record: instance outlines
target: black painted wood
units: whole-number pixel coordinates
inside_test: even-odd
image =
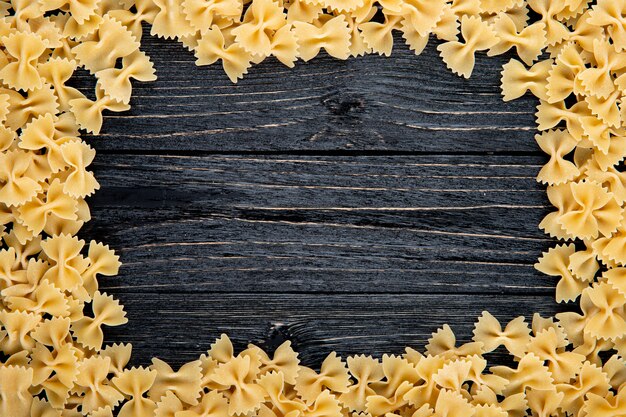
[[[104,189],[91,201],[95,219],[86,228],[96,235],[107,235],[106,242],[119,251],[126,264],[121,276],[103,283],[103,287],[127,291],[186,292],[287,292],[466,293],[551,294],[554,280],[533,270],[532,264],[550,242],[536,226],[548,211],[543,188],[534,181],[542,157],[478,156],[323,156],[157,156],[101,155],[94,166]]]
[[[125,292],[118,294],[126,306],[131,324],[108,331],[105,342],[124,341],[134,343],[134,364],[149,363],[149,357],[157,356],[176,365],[195,359],[223,332],[229,334],[237,349],[242,349],[249,343],[254,343],[271,351],[285,340],[291,340],[303,363],[310,366],[319,366],[325,355],[334,350],[344,355],[368,353],[379,357],[385,353],[402,353],[407,345],[422,350],[431,334],[446,321],[457,334],[458,340],[467,341],[471,339],[475,318],[486,308],[503,320],[509,320],[523,313],[530,320],[535,311],[546,317],[564,309],[555,304],[551,295],[527,296],[450,294],[446,295],[418,294],[290,294],[284,293],[262,294],[255,293],[219,294],[200,292],[193,294],[149,294]],[[506,359],[499,352],[491,355],[495,364]]]
[[[107,332],[107,342],[134,342],[136,364],[146,364],[155,355],[178,365],[197,356],[223,331],[230,334],[239,348],[252,341],[270,349],[287,338],[293,341],[306,364],[316,364],[328,353],[400,353],[406,345],[421,347],[433,331],[447,321],[467,341],[477,315],[486,308],[504,321],[517,315],[552,314],[565,308],[554,303],[554,280],[536,272],[531,265],[552,242],[536,226],[549,209],[544,189],[534,178],[546,158],[536,150],[534,120],[536,101],[528,96],[511,104],[500,101],[499,69],[508,58],[479,58],[474,78],[463,81],[445,70],[432,43],[419,58],[399,44],[391,59],[373,56],[340,62],[325,56],[290,70],[270,61],[253,68],[244,80],[232,86],[218,66],[195,68],[193,56],[178,44],[145,36],[143,42],[161,77],[154,84],[136,85],[131,112],[107,116],[101,136],[86,138],[99,152],[93,167],[103,189],[90,200],[93,220],[84,227],[83,238],[102,240],[118,251],[124,263],[120,276],[102,279],[102,288],[120,298],[128,310],[130,324]],[[84,88],[93,81],[83,74],[75,83]]]

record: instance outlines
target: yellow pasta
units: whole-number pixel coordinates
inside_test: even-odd
[[[234,43],[227,47],[222,31],[216,24],[212,28],[203,33],[195,48],[196,65],[210,65],[221,59],[224,70],[232,82],[235,82],[245,74],[251,65],[252,55],[239,45]]]
[[[344,16],[340,15],[329,20],[319,27],[313,24],[302,22],[294,22],[294,33],[298,41],[300,57],[306,62],[317,56],[322,48],[330,55],[339,59],[347,59],[350,55],[350,47],[351,31]]]
[[[96,100],[94,101],[84,98],[74,99],[69,102],[71,110],[79,126],[89,132],[97,134],[101,129],[103,121],[103,111],[108,110],[118,112],[122,112],[127,110],[131,107],[129,105],[114,99],[107,95],[102,85],[99,82],[96,88]]]
[[[483,312],[476,323],[475,328],[473,332],[475,341],[482,343],[484,352],[487,353],[493,351],[502,345],[513,355],[517,357],[522,357],[530,340],[530,329],[525,321],[523,317],[518,317],[507,324],[504,331],[497,319],[487,312]]]
[[[2,38],[1,41],[8,54],[16,60],[8,62],[0,70],[0,79],[8,86],[17,90],[30,90],[42,88],[42,79],[36,67],[37,60],[45,52],[46,46],[42,38],[33,33],[17,32]]]
[[[461,31],[464,42],[453,41],[439,45],[438,49],[441,53],[442,58],[446,64],[453,72],[466,78],[471,77],[475,63],[475,52],[489,49],[495,46],[498,42],[498,37],[491,27],[479,18],[472,16],[463,16],[461,20]]]
[[[546,42],[545,25],[542,21],[525,27],[522,31],[518,33],[515,22],[508,14],[503,14],[498,16],[493,24],[493,28],[496,33],[498,39],[498,43],[491,47],[488,53],[489,57],[502,54],[514,47],[519,57],[528,65],[532,65],[534,61],[538,58],[542,51]]]
[[[547,78],[552,67],[551,61],[541,61],[534,65],[530,69],[526,69],[522,63],[513,59],[508,64],[503,65],[502,78],[502,91],[504,100],[509,101],[514,100],[523,96],[528,91],[545,102],[549,99],[547,93]]]
[[[567,161],[564,157],[572,152],[578,144],[578,141],[566,131],[562,130],[548,131],[536,136],[535,138],[540,148],[546,153],[550,155],[550,160],[540,171],[537,176],[538,181],[551,185],[558,185],[573,180],[581,173],[574,163]]]
[[[4,243],[0,255],[0,415],[46,417],[91,416],[220,417],[254,415],[261,417],[428,417],[616,416],[626,413],[626,313],[626,175],[621,167],[626,154],[626,4],[621,0],[434,0],[292,0],[100,0],[15,0],[2,4],[0,26],[0,237]],[[325,53],[340,59],[372,53],[390,55],[394,48],[394,32],[400,32],[410,49],[419,55],[433,38],[447,66],[459,75],[470,77],[478,51],[493,57],[513,49],[521,61],[511,58],[502,71],[503,100],[514,100],[529,92],[538,98],[536,143],[549,157],[536,179],[547,185],[547,193],[554,210],[538,225],[550,235],[563,241],[543,254],[535,266],[539,271],[557,278],[556,299],[561,302],[579,300],[582,313],[568,312],[547,319],[535,314],[530,325],[520,316],[503,325],[486,311],[477,319],[472,342],[460,343],[447,324],[433,334],[422,353],[408,347],[403,355],[339,357],[331,352],[318,371],[301,365],[297,354],[287,342],[270,354],[253,345],[238,353],[225,334],[204,354],[176,370],[155,358],[149,368],[127,368],[133,348],[130,344],[104,346],[103,327],[123,325],[127,320],[120,302],[99,291],[98,278],[117,274],[121,263],[113,250],[97,241],[87,244],[75,236],[91,215],[85,199],[100,187],[89,167],[96,152],[80,139],[79,129],[99,133],[106,111],[126,112],[132,99],[133,81],[154,81],[155,69],[140,45],[143,23],[151,24],[151,34],[176,39],[195,54],[198,66],[221,62],[227,76],[235,83],[255,64],[274,58],[288,67]],[[97,80],[94,100],[68,85],[78,67],[88,70]],[[503,347],[515,359],[510,366],[489,367],[484,355]]]

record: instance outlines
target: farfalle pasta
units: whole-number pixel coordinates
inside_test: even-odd
[[[347,0],[182,0],[16,0],[3,5],[0,29],[0,277],[0,415],[47,417],[71,416],[112,417],[222,417],[252,415],[263,417],[430,417],[617,416],[626,413],[626,215],[626,177],[622,164],[626,154],[626,3],[622,0]],[[478,53],[494,56],[510,51],[516,54],[502,69],[502,94],[506,102],[530,93],[538,98],[536,142],[548,161],[536,174],[555,209],[538,225],[549,235],[562,241],[542,255],[534,268],[556,279],[556,301],[580,303],[581,312],[562,312],[552,319],[535,315],[530,324],[521,316],[504,325],[486,311],[477,319],[472,341],[460,344],[447,324],[432,334],[423,353],[408,347],[403,355],[340,357],[332,352],[317,370],[303,366],[288,341],[270,355],[254,345],[238,353],[225,334],[204,354],[176,370],[155,357],[149,367],[127,368],[132,352],[131,344],[104,345],[104,328],[127,322],[121,303],[99,290],[98,278],[117,275],[121,264],[114,250],[99,242],[84,242],[75,236],[90,216],[87,200],[100,186],[89,168],[96,151],[80,139],[80,131],[99,133],[107,112],[124,112],[130,108],[134,83],[154,81],[156,72],[148,56],[140,48],[143,23],[151,25],[151,35],[177,39],[196,56],[196,65],[220,63],[231,82],[237,82],[256,64],[270,58],[290,67],[324,53],[340,59],[372,53],[391,55],[396,31],[418,56],[433,38],[446,65],[459,76],[471,76]],[[81,67],[96,79],[95,98],[70,86],[72,75]],[[502,349],[514,359],[508,366],[488,367],[488,354]]]
[[[461,19],[461,32],[464,42],[454,41],[443,43],[437,47],[440,52],[443,60],[446,64],[453,72],[466,78],[471,77],[475,63],[475,52],[480,51],[487,50],[497,45],[499,40],[493,28],[486,22],[477,17],[464,15]]]

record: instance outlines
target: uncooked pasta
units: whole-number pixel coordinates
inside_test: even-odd
[[[626,153],[626,0],[75,0],[3,0],[0,4],[0,218],[0,415],[15,417],[151,417],[423,417],[626,416],[626,175],[621,165]],[[450,70],[469,79],[477,60],[511,51],[518,55],[502,67],[502,99],[511,101],[530,93],[538,99],[536,143],[549,159],[537,176],[554,208],[538,226],[558,242],[536,262],[535,268],[555,279],[557,302],[579,302],[580,312],[565,312],[552,317],[517,318],[505,324],[486,311],[477,319],[472,341],[461,344],[448,324],[434,332],[422,352],[408,347],[403,354],[341,358],[331,351],[317,371],[302,364],[288,341],[270,353],[252,345],[238,353],[224,334],[206,352],[177,370],[156,357],[148,367],[127,368],[133,350],[130,344],[103,345],[105,330],[128,322],[121,302],[99,290],[97,277],[117,275],[121,262],[113,249],[99,242],[85,242],[76,235],[91,216],[86,199],[100,188],[89,166],[97,155],[80,137],[80,131],[98,134],[104,127],[102,112],[124,112],[130,108],[133,83],[153,81],[157,76],[151,60],[141,49],[142,23],[151,25],[151,35],[177,40],[195,56],[197,65],[219,64],[234,84],[264,59],[274,59],[289,68],[324,53],[341,60],[368,54],[392,55],[396,31],[417,56],[432,41]],[[79,67],[96,79],[94,100],[67,84]],[[512,357],[509,365],[489,366],[485,354],[502,348]]]

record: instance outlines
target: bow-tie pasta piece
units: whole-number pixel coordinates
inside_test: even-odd
[[[97,291],[94,295],[92,300],[93,318],[85,316],[77,321],[72,323],[72,331],[78,342],[86,347],[98,350],[101,348],[103,341],[103,332],[101,327],[104,325],[109,326],[117,326],[125,324],[128,320],[121,304],[116,300],[104,293]]]
[[[35,289],[29,293],[22,296],[8,296],[5,301],[8,308],[17,311],[25,311],[34,313],[40,315],[46,315],[54,317],[64,317],[69,315],[69,306],[64,293],[56,287],[46,280],[40,281]]]
[[[367,45],[363,36],[362,30],[360,29],[360,25],[367,22],[372,17],[366,16],[362,18],[352,16],[344,14],[351,34],[350,41],[350,56],[353,57],[363,56],[367,54],[373,52]],[[297,58],[297,50],[296,52],[296,60]],[[288,19],[289,22],[289,16]],[[297,40],[296,43],[297,46]]]
[[[211,358],[219,363],[226,363],[235,358],[234,352],[234,348],[230,339],[226,334],[222,334],[210,347],[208,354]]]
[[[302,412],[302,415],[306,417],[313,417],[323,415],[330,417],[343,417],[341,405],[334,395],[327,391],[323,391],[320,395],[315,401],[315,402]]]
[[[80,43],[72,48],[72,52],[75,56],[81,66],[83,66],[93,74],[105,69],[115,67],[117,58],[122,58],[131,54],[139,48],[139,44],[135,39],[131,32],[126,29],[121,23],[106,15],[99,25],[93,40],[85,41]]]
[[[613,0],[599,0],[594,8],[593,7],[589,15],[588,24],[602,28],[606,28],[608,33],[612,40],[618,52],[623,52],[626,48],[626,16],[623,12],[625,8],[622,0],[615,1]]]
[[[18,208],[19,218],[20,222],[24,225],[36,236],[46,229],[51,215],[67,220],[77,220],[77,201],[63,192],[65,187],[58,178],[52,181],[45,193],[41,198],[37,197],[29,201]]]
[[[580,146],[599,151],[604,155],[603,162],[613,158],[608,154],[612,154],[611,148],[615,148],[620,149],[621,147],[619,142],[623,140],[622,131],[617,129],[612,128],[599,118],[595,116],[585,116],[580,119],[584,134],[583,141],[581,141]],[[607,167],[615,164],[619,161],[607,164],[603,163],[602,167]],[[621,116],[617,115],[618,119]]]
[[[32,154],[19,150],[14,150],[0,154],[0,202],[9,206],[18,206],[33,198],[41,189],[41,185],[27,175],[29,167],[32,163]]]
[[[149,391],[149,398],[157,402],[163,401],[165,396],[171,393],[177,400],[193,406],[198,404],[202,389],[201,384],[202,374],[202,370],[200,361],[189,362],[182,366],[178,371],[174,371],[168,364],[154,357],[150,368],[157,372],[155,380]]]
[[[50,11],[60,9],[68,9],[71,16],[75,19],[78,24],[82,24],[93,16],[97,12],[99,0],[41,0],[40,2],[42,11]]]
[[[541,359],[532,353],[528,353],[517,363],[516,368],[512,368],[505,366],[497,366],[490,369],[496,375],[505,378],[508,382],[504,391],[504,395],[508,396],[513,394],[522,393],[528,389],[539,390],[551,390],[553,387],[553,379],[548,368]]]
[[[621,92],[616,90],[606,99],[601,99],[592,95],[585,96],[585,102],[587,103],[592,114],[602,121],[608,128],[619,128],[622,123],[622,114],[619,105],[621,96]]]
[[[190,23],[194,30],[203,33],[212,27],[214,19],[229,19],[234,22],[239,20],[243,12],[243,4],[241,0],[182,0],[182,7],[187,19]]]
[[[495,21],[492,26],[498,37],[498,43],[491,47],[488,52],[488,56],[493,56],[503,54],[512,48],[516,48],[517,54],[527,65],[531,65],[541,54],[546,42],[545,31],[545,26],[543,22],[535,23],[526,27],[518,33],[518,31],[514,20],[506,14],[501,14]]]
[[[569,342],[560,343],[558,334],[554,327],[538,332],[531,340],[527,347],[528,352],[534,354],[547,363],[549,371],[554,379],[555,383],[567,383],[575,376],[585,360],[585,356],[575,352],[568,352],[563,349]]]
[[[248,8],[244,15],[242,24],[233,29],[232,33],[235,37],[235,41],[242,46],[245,50],[254,55],[269,56],[271,53],[271,37],[275,31],[287,24],[286,15],[283,9],[278,3],[273,0],[255,0]]]
[[[350,47],[351,31],[344,16],[340,15],[330,19],[320,26],[303,22],[294,22],[294,27],[295,35],[298,41],[300,57],[306,62],[317,56],[322,48],[330,55],[339,59],[347,59],[350,55]]]
[[[449,390],[455,392],[460,392],[464,390],[463,386],[465,382],[469,380],[472,366],[472,362],[465,360],[455,360],[446,364],[441,368],[437,372],[433,377],[433,380],[440,388]]]
[[[4,93],[9,95],[9,113],[4,124],[11,129],[16,131],[34,119],[40,116],[49,114],[54,115],[58,114],[59,104],[53,88],[50,84],[43,83],[42,87],[28,92],[25,97],[21,94],[15,91],[0,88],[0,93]]]
[[[268,407],[267,402],[263,404],[259,410],[259,415],[265,414],[269,416],[273,413],[272,408],[275,408],[285,415],[290,414],[295,414],[304,411],[307,407],[303,402],[290,399],[285,395],[286,386],[285,385],[284,375],[280,372],[271,372],[262,376],[258,379],[258,383],[266,392],[272,407]],[[204,402],[204,397],[201,402]]]
[[[165,397],[161,404],[167,404],[170,408],[169,412],[175,411],[175,417],[197,417],[208,416],[208,415],[216,417],[228,417],[228,400],[221,394],[215,391],[212,391],[202,394],[199,404],[182,411],[183,406],[179,399],[178,402],[173,402],[171,397]],[[165,415],[162,410],[157,409],[157,415]],[[172,405],[167,403],[172,401]],[[259,411],[259,417],[261,417],[261,413]]]
[[[400,30],[402,33],[407,45],[416,55],[420,55],[425,49],[429,41],[429,37],[420,35],[410,26],[406,20],[402,20],[400,24]],[[458,32],[458,28],[455,24],[453,34],[444,34],[440,33],[435,35],[439,38],[447,40],[456,39],[456,35]]]
[[[475,411],[473,407],[461,393],[443,389],[438,397],[434,408],[435,416],[456,417],[474,415]]]
[[[152,63],[146,55],[141,51],[137,50],[132,53],[122,58],[122,68],[107,68],[96,73],[96,77],[104,91],[108,95],[113,99],[126,104],[130,102],[132,90],[131,79],[133,79],[144,82],[152,81],[156,80],[155,70]]]
[[[67,399],[70,390],[76,381],[79,369],[78,355],[75,349],[69,343],[51,351],[42,344],[37,344],[31,354],[31,361],[30,365],[34,372],[33,385],[41,385],[46,392],[47,396],[55,406],[60,403],[62,398]]]
[[[368,397],[377,394],[371,384],[380,383],[385,376],[384,372],[379,360],[375,359],[370,356],[361,355],[347,358],[347,365],[350,373],[356,382],[352,385],[348,387],[348,391],[339,395],[339,400],[353,411],[362,412],[366,410],[366,402]]]
[[[0,312],[0,322],[3,323],[3,330],[0,330],[0,350],[4,353],[9,355],[17,353],[23,350],[30,350],[35,347],[35,342],[30,334],[37,326],[41,320],[40,316],[32,313],[17,311],[10,311],[5,309]]]
[[[557,18],[557,14],[558,14],[566,10],[566,0],[528,0],[528,4],[530,8],[541,16],[541,20],[544,24],[547,36],[547,43],[552,46],[567,38],[569,31],[567,26]]]
[[[606,100],[616,89],[616,85],[612,75],[619,72],[626,68],[626,60],[623,55],[617,52],[614,46],[600,39],[596,39],[593,43],[593,67],[584,69],[578,76],[587,94],[601,98]]]
[[[589,282],[578,278],[570,270],[570,258],[575,252],[575,244],[568,245],[559,245],[551,249],[543,255],[535,265],[535,269],[547,275],[552,276],[561,277],[556,288],[556,298],[557,302],[574,301],[581,294],[583,290],[589,286]]]
[[[75,290],[82,285],[82,278],[81,273],[88,267],[88,261],[81,256],[80,254],[85,242],[69,235],[60,235],[51,237],[40,243],[46,260],[53,265],[45,273],[44,278],[48,280],[63,291],[70,291]]]
[[[584,291],[581,300],[581,307],[583,314],[586,318],[585,331],[595,337],[602,339],[609,339],[613,341],[626,335],[626,315],[619,308],[626,303],[626,297],[614,288],[610,283],[605,282],[603,283],[597,283]]]
[[[416,404],[413,386],[424,377],[417,368],[420,362],[416,366],[407,359],[399,356],[385,354],[382,358],[382,370],[385,377],[383,381],[377,382],[372,384],[372,388],[376,391],[378,395],[366,398],[366,410],[374,415],[384,414],[388,412],[393,412],[402,407],[408,402]],[[433,377],[436,372],[435,368],[431,368],[432,375],[429,374],[429,378]],[[437,362],[436,368],[439,369],[443,364]]]
[[[547,94],[549,103],[557,103],[564,100],[573,94],[581,95],[585,90],[579,75],[586,69],[586,63],[581,55],[581,51],[574,43],[570,43],[563,48],[557,57],[555,64],[550,71],[547,80]]]
[[[184,37],[192,34],[196,32],[184,13],[180,0],[153,0],[153,3],[157,6],[158,10],[152,22],[151,34],[168,39],[179,37]]]
[[[32,384],[33,372],[31,368],[11,366],[0,366],[0,412],[3,416],[20,417],[31,417],[31,406],[33,402],[33,397],[29,390]]]
[[[602,372],[602,369],[586,361],[579,371],[574,381],[569,383],[557,384],[557,391],[563,393],[564,397],[561,403],[561,408],[564,412],[572,414],[577,414],[584,405],[586,396],[590,394],[600,395],[604,397],[609,393],[610,386],[607,375]]]
[[[528,91],[537,97],[544,101],[548,100],[547,89],[547,78],[552,66],[551,61],[541,61],[532,66],[530,69],[526,69],[522,63],[513,59],[508,63],[503,66],[501,87],[504,101],[509,101],[517,99],[521,97]]]
[[[293,385],[296,383],[296,378],[299,372],[299,364],[298,353],[293,350],[290,341],[286,341],[276,349],[272,358],[261,349],[253,345],[248,346],[255,348],[259,357],[261,363],[260,374],[263,375],[270,372],[281,372],[286,383]]]
[[[541,390],[531,389],[526,395],[528,403],[530,409],[539,413],[536,415],[546,415],[544,416],[555,415],[559,412],[560,405],[564,397],[564,393],[557,392],[555,389],[547,390]]]
[[[226,41],[222,31],[216,24],[210,29],[202,34],[195,49],[196,65],[210,65],[221,59],[222,63],[225,72],[232,82],[235,83],[246,74],[252,63],[253,56],[238,43],[232,43],[226,47]]]
[[[400,11],[398,15],[402,16],[415,30],[421,36],[426,37],[430,35],[444,15],[446,2],[445,0],[413,0],[400,2]],[[389,11],[390,16],[396,13]]]
[[[306,0],[294,0],[283,4],[287,10],[287,21],[290,23],[299,21],[300,22],[305,22],[310,23],[318,19],[324,12],[324,8],[322,4],[313,2]],[[370,20],[364,17],[363,21]]]
[[[225,393],[228,398],[229,402],[228,412],[230,415],[243,414],[257,410],[265,399],[266,395],[265,391],[255,380],[258,373],[258,365],[254,364],[249,356],[244,355],[240,355],[226,363],[221,364],[217,367],[211,379],[218,384],[226,388]]]
[[[145,22],[149,24],[153,23],[156,16],[160,9],[158,7],[152,0],[136,0],[131,2],[124,2],[123,8],[110,10],[108,13],[111,17],[120,22],[130,31],[138,42],[141,41],[143,32],[142,23]]]
[[[112,385],[108,378],[108,374],[110,363],[110,358],[97,356],[92,356],[81,361],[76,382],[76,386],[82,391],[81,412],[85,414],[98,410],[104,407],[114,407],[124,399],[124,395]]]
[[[348,392],[349,378],[348,368],[335,353],[330,353],[323,362],[319,373],[307,367],[301,367],[296,380],[295,389],[302,399],[309,404],[313,403],[325,388],[327,388],[335,392],[342,393]]]
[[[54,116],[47,114],[44,116],[40,116],[32,121],[22,129],[18,146],[23,149],[33,151],[44,151],[51,173],[56,173],[66,168],[67,164],[63,157],[61,150],[61,145],[70,141],[78,141],[80,138],[69,136],[56,137],[56,133]]]
[[[580,412],[590,416],[605,417],[613,417],[626,410],[626,389],[620,389],[617,395],[610,393],[605,397],[591,392],[587,394],[587,398]]]
[[[143,396],[150,388],[154,382],[158,371],[141,368],[131,368],[114,377],[111,381],[116,388],[123,394],[131,398],[119,409],[118,417],[152,417],[156,408],[156,404],[151,400]]]
[[[116,276],[121,265],[118,255],[106,245],[104,245],[95,241],[91,241],[89,246],[87,260],[90,262],[88,268],[82,272],[83,285],[91,298],[98,289],[98,275],[111,276]]]
[[[46,45],[42,39],[37,35],[33,33],[17,32],[0,39],[7,52],[14,60],[4,65],[0,71],[0,80],[8,86],[17,90],[30,90],[42,88],[42,80],[36,66],[38,60],[46,50]]]
[[[50,59],[46,62],[38,64],[37,69],[42,78],[48,83],[53,86],[54,92],[57,97],[60,111],[69,111],[69,101],[75,99],[84,97],[82,93],[75,88],[66,85],[66,83],[72,76],[77,67],[77,63],[66,58],[56,57]]]
[[[483,344],[484,353],[492,352],[502,345],[515,357],[522,357],[526,351],[526,347],[530,339],[530,329],[525,321],[524,317],[518,317],[507,324],[503,330],[498,320],[488,312],[484,311],[476,323],[473,333],[474,335],[473,340]]]
[[[455,41],[459,32],[460,25],[453,3],[445,3],[443,10],[443,15],[432,30],[432,33],[438,40]],[[426,39],[427,42],[428,35],[422,35],[411,25],[409,21],[405,19],[402,23],[404,35],[403,37],[411,47],[412,41],[406,37],[407,31],[415,34],[412,36],[420,39]]]
[[[600,268],[600,264],[598,263],[597,258],[592,245],[587,244],[585,250],[580,250],[571,255],[570,256],[568,268],[574,276],[581,280],[592,282],[595,278],[597,273]]]
[[[573,180],[581,173],[574,163],[564,159],[564,157],[572,152],[578,144],[577,140],[565,130],[550,130],[536,136],[535,138],[542,151],[551,156],[550,159],[546,165],[542,168],[537,176],[537,181],[551,185],[558,185]]]
[[[622,220],[622,222],[616,233],[614,233],[611,237],[599,238],[591,244],[595,255],[604,263],[612,267],[621,266],[626,266],[626,220]]]
[[[31,333],[34,340],[43,345],[51,347],[55,350],[58,350],[65,346],[73,347],[68,342],[68,338],[70,335],[70,319],[66,317],[53,317],[53,318],[45,320],[39,323],[36,329]]]
[[[88,145],[81,141],[71,141],[61,146],[61,150],[63,158],[69,166],[71,171],[65,180],[63,187],[64,193],[76,198],[82,198],[92,195],[100,186],[92,172],[87,171],[87,166],[90,165],[95,157],[95,151]]]
[[[540,131],[550,130],[558,126],[564,121],[568,132],[578,140],[582,140],[585,135],[583,124],[584,117],[591,116],[587,102],[578,102],[567,108],[565,101],[561,101],[555,104],[551,104],[545,101],[541,100],[536,113],[538,127]]]
[[[400,22],[408,23],[408,20],[402,20],[400,16],[386,16],[384,23],[370,22],[361,23],[358,27],[362,34],[363,39],[368,48],[381,55],[389,56],[391,54],[393,46],[393,37],[392,30],[400,28]]]
[[[596,183],[588,181],[571,183],[570,188],[571,198],[575,203],[570,211],[560,216],[558,220],[559,224],[569,233],[581,239],[597,238],[599,236],[609,237],[616,231],[622,219],[622,209],[615,199],[613,194],[600,185]]]
[[[130,109],[129,105],[114,99],[107,95],[99,82],[96,86],[96,100],[94,101],[85,98],[75,99],[70,101],[70,108],[79,126],[87,131],[95,134],[99,134],[103,121],[103,111],[107,110],[115,112],[123,112]]]
[[[453,41],[442,44],[438,46],[442,58],[446,64],[453,72],[466,78],[470,77],[474,69],[476,52],[490,49],[498,43],[498,39],[496,34],[490,26],[479,18],[472,16],[463,16],[461,20],[461,31],[464,42]]]
[[[100,356],[107,357],[111,359],[110,364],[110,373],[118,376],[123,373],[126,367],[130,360],[132,352],[132,344],[113,344],[106,347],[99,352]]]
[[[447,359],[453,359],[475,355],[481,355],[483,352],[483,346],[482,342],[470,342],[456,347],[457,341],[456,336],[449,325],[446,325],[434,332],[425,347],[426,351],[429,355],[435,355],[444,357]]]

